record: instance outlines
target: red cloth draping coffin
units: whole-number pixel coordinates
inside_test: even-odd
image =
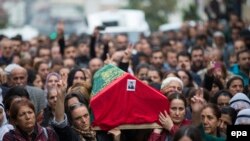
[[[122,76],[116,79],[105,87],[92,98],[90,104],[91,110],[94,117],[93,123],[92,121],[93,126],[99,126],[103,130],[109,130],[116,127],[120,125],[129,124],[141,124],[158,122],[159,113],[165,110],[169,113],[169,103],[166,97],[159,92],[137,79],[133,76],[129,74],[124,72]]]

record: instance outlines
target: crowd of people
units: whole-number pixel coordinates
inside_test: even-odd
[[[250,89],[249,85],[250,67],[250,35],[249,26],[238,17],[235,13],[231,13],[226,23],[218,19],[212,19],[202,22],[197,22],[194,26],[185,21],[178,31],[154,32],[148,37],[141,35],[139,41],[134,44],[129,43],[127,35],[122,33],[114,36],[103,34],[96,28],[91,36],[72,34],[68,39],[64,38],[64,30],[63,23],[58,23],[56,38],[42,35],[24,42],[19,34],[11,39],[1,34],[0,39],[1,56],[0,61],[0,140],[7,141],[17,140],[22,141],[33,141],[44,140],[79,141],[133,140],[166,141],[179,141],[187,139],[195,141],[226,140],[227,125],[243,125],[250,124],[250,102],[249,95]],[[89,107],[91,96],[92,78],[95,73],[106,64],[112,64],[133,75],[147,85],[161,92],[169,101],[169,113],[163,110],[159,115],[159,122],[163,128],[136,130],[121,130],[117,128],[107,131],[95,131],[91,126],[91,119]]]

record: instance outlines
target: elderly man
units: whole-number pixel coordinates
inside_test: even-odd
[[[46,104],[45,99],[45,95],[44,91],[38,88],[30,86],[27,85],[27,81],[28,75],[26,69],[18,65],[11,69],[9,76],[8,74],[8,79],[9,81],[7,82],[9,87],[17,86],[21,86],[25,87],[25,88],[28,92],[29,96],[35,107],[36,113],[37,114],[43,110],[41,109],[44,109]]]
[[[163,80],[161,85],[161,89],[160,91],[167,97],[173,93],[173,92],[177,92],[182,93],[183,88],[183,84],[182,80],[178,79],[180,78],[174,77],[167,77],[167,78]]]

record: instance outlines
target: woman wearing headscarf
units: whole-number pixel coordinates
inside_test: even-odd
[[[8,120],[7,120],[4,108],[4,106],[1,102],[0,104],[0,141],[2,141],[3,137],[5,134],[6,133],[13,129],[14,129],[12,125],[10,124],[8,124]]]

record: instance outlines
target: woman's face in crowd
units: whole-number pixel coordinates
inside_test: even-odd
[[[86,80],[86,78],[82,71],[77,71],[75,74],[73,82],[73,84],[81,83]]]
[[[228,125],[232,125],[232,121],[231,117],[227,114],[222,114],[219,120],[219,127],[220,131],[222,131],[224,133],[228,132],[227,131],[227,127]]]
[[[73,110],[72,110],[71,114],[73,123],[73,126],[76,126],[74,127],[82,131],[85,130],[89,129],[90,123],[90,118],[88,110],[85,106],[82,106],[77,108]]]
[[[39,66],[38,70],[38,74],[43,78],[46,79],[47,76],[49,72],[49,68],[48,64],[44,63],[43,63]]]
[[[208,108],[203,109],[201,113],[202,124],[203,124],[204,129],[205,133],[212,135],[216,135],[217,131],[217,128],[219,120],[218,119],[214,113],[214,112],[210,107],[206,107]]]
[[[39,76],[37,73],[36,78],[33,83],[34,86],[42,89],[43,85],[42,78],[41,80],[40,74]]]
[[[57,92],[54,88],[53,90],[51,90],[50,94],[48,96],[48,103],[50,107],[54,110],[55,110],[56,103],[57,99]]]
[[[219,87],[215,84],[213,82],[212,87],[212,88],[210,92],[210,97],[213,97],[215,93],[219,91]]]
[[[179,124],[184,120],[185,116],[185,106],[184,102],[180,99],[173,99],[170,104],[170,116],[174,124]]]
[[[229,102],[231,98],[229,96],[221,95],[217,98],[217,104],[220,109],[224,107],[229,106]]]
[[[15,125],[16,125],[21,129],[27,133],[28,133],[32,132],[35,126],[35,114],[34,112],[30,107],[26,106],[21,106],[19,110],[17,115],[17,119],[14,121]]]
[[[59,80],[57,76],[53,75],[51,75],[48,80],[47,87],[51,87],[49,88],[54,87],[56,87],[58,82],[59,82]]]
[[[232,94],[233,95],[237,94],[235,93],[243,92],[243,85],[241,80],[237,79],[233,81],[232,82],[230,86],[229,85],[229,90]]]

